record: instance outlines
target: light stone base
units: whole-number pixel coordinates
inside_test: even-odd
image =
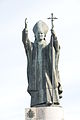
[[[64,117],[63,108],[59,106],[56,106],[52,107],[37,107],[25,108],[25,120],[64,120]]]

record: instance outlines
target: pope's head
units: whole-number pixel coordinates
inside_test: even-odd
[[[37,41],[41,41],[41,40],[45,39],[45,37],[48,31],[48,27],[46,23],[45,23],[41,20],[39,21],[34,25],[33,30],[34,33]]]

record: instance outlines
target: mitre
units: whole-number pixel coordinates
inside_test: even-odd
[[[46,23],[41,20],[40,20],[34,25],[33,30],[34,34],[36,34],[36,32],[43,33],[46,35],[46,34],[48,31],[48,27]]]

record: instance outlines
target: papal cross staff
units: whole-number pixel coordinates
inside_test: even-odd
[[[53,65],[54,67],[53,62],[53,48],[54,34],[54,28],[53,30],[54,26],[53,22],[55,19],[59,19],[55,17],[53,17],[53,13],[51,13],[51,17],[47,18],[50,19],[51,19],[51,55],[52,69],[52,100],[53,104],[57,102],[58,104],[59,98],[57,84],[57,80],[54,68]]]

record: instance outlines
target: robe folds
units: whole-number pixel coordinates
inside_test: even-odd
[[[47,45],[46,40],[43,40],[38,42],[35,40],[33,44],[29,39],[26,39],[26,37],[23,36],[23,43],[24,43],[24,47],[25,47],[26,55],[27,55],[27,77],[28,77],[28,93],[31,95],[31,105],[33,107],[34,106],[45,104],[47,105],[47,104],[51,104],[52,103],[53,95],[52,95],[53,85],[52,85],[52,67],[54,68],[54,71],[56,71],[55,67],[56,67],[56,64],[55,63],[56,61],[55,60],[57,59],[55,58],[57,56],[55,55],[55,49],[53,45],[53,66],[52,66],[52,62],[51,62],[51,43],[50,43]],[[56,82],[57,83],[57,88],[58,88],[58,80]],[[55,72],[55,75],[56,75],[56,72]],[[26,40],[24,40],[25,38]]]

